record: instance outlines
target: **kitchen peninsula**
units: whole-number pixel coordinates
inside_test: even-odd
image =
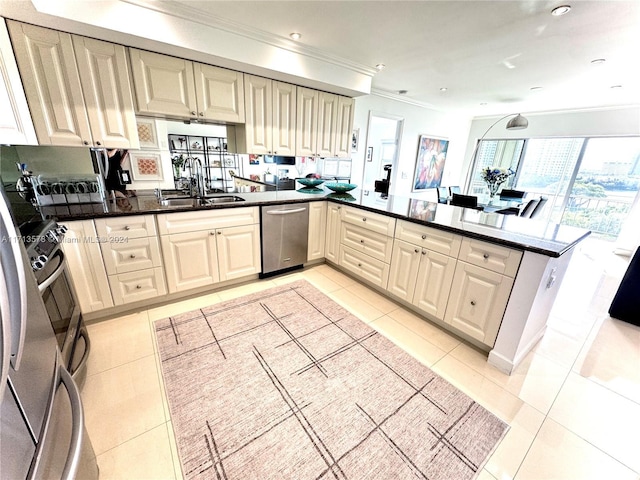
[[[309,242],[309,263],[325,261],[357,278],[444,328],[453,332],[487,352],[489,363],[509,374],[544,334],[548,315],[576,245],[590,234],[586,230],[397,196],[382,197],[375,192],[355,190],[347,194],[333,194],[323,188],[314,193],[297,190],[233,194],[243,200],[197,207],[162,207],[151,191],[140,191],[126,202],[110,203],[105,211],[57,213],[60,222],[68,226],[70,238],[81,237],[86,239],[67,242],[65,248],[80,296],[85,298],[83,313],[90,318],[99,318],[112,313],[225,286],[240,281],[255,280],[260,269],[259,222],[258,206],[310,201]],[[207,251],[215,271],[198,283],[185,282],[180,276],[181,270],[197,262],[196,247]],[[169,253],[177,241],[189,242],[191,257],[181,262]],[[128,238],[120,245],[110,241],[86,242],[92,236],[99,239]]]

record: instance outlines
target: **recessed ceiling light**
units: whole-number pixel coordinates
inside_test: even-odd
[[[379,71],[383,70],[386,66],[385,64],[381,63],[378,64],[374,67]]]
[[[299,40],[302,36],[302,34],[297,32],[290,33],[290,38],[294,40]]]
[[[606,62],[606,59],[602,58],[598,58],[600,59],[595,59],[590,62],[592,64],[597,65],[602,64]]]
[[[552,9],[551,14],[554,16],[561,16],[566,14],[571,10],[571,6],[567,5],[562,5]]]
[[[533,91],[538,91],[543,89],[543,87],[537,86],[535,87],[531,87],[530,90]]]
[[[613,85],[609,88],[614,89],[618,89],[622,88],[622,85]]]
[[[446,92],[448,89],[445,87],[441,87],[440,90],[442,92]]]
[[[403,95],[407,94],[409,92],[406,90],[400,90],[399,89],[398,94]]]

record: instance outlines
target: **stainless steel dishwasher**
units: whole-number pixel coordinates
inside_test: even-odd
[[[309,210],[308,203],[291,204],[261,207],[261,235],[262,257],[262,271],[261,276],[268,276],[286,270],[301,266],[307,259],[308,228]]]

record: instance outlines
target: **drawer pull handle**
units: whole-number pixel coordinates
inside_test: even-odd
[[[128,225],[124,227],[124,230],[128,231],[129,229],[130,231],[130,225],[129,227]]]
[[[132,259],[136,258],[136,255],[135,254],[131,254],[130,257]]]
[[[425,234],[423,234],[421,238],[423,239],[423,240],[427,238],[427,235]]]
[[[476,304],[477,303],[473,300],[470,302],[472,306],[475,306]]]
[[[483,257],[485,260],[489,258],[489,254],[485,253],[484,255],[483,253]]]
[[[138,284],[137,286],[136,284],[136,289],[142,289],[142,286]]]

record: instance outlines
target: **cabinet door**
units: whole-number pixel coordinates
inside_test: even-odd
[[[336,150],[335,146],[336,136],[337,111],[338,107],[338,96],[324,92],[319,92],[318,126],[317,155],[323,157],[335,157]]]
[[[16,64],[4,19],[0,18],[0,144],[37,145],[37,140],[19,72]]]
[[[241,123],[245,123],[244,86],[243,73],[205,64],[193,63],[198,110],[197,113],[199,118],[210,120]]]
[[[420,255],[421,249],[414,245],[401,241],[397,240],[394,242],[387,290],[399,298],[409,302],[413,299],[420,260]]]
[[[174,116],[192,118],[197,116],[197,109],[193,68],[192,62],[182,59],[165,55],[130,48],[129,50],[137,109],[137,113],[156,115],[170,115]]]
[[[261,77],[257,77],[249,75],[245,75],[245,97],[246,119],[245,127],[246,145],[246,153],[261,154],[273,154],[272,139],[272,81]]]
[[[279,82],[273,82],[272,101],[272,148],[274,154],[286,156],[295,156],[296,152],[296,86],[290,84]]]
[[[220,281],[229,280],[259,273],[261,268],[260,245],[260,232],[259,225],[247,225],[217,230],[216,235],[218,261],[220,276]]]
[[[188,290],[199,287],[210,285],[219,281],[219,273],[218,269],[215,231],[202,231],[160,236],[168,288],[170,293]]]
[[[112,148],[139,148],[137,129],[125,47],[119,45],[93,39],[73,35],[73,43],[94,145]]]
[[[308,254],[307,261],[324,258],[325,254],[325,231],[327,220],[327,202],[309,202],[309,219],[308,242]]]
[[[66,33],[11,21],[7,23],[37,136],[39,145],[89,146],[92,142],[71,36]]]
[[[430,251],[426,249],[421,249],[420,254],[421,258],[417,275],[417,280],[415,284],[415,291],[412,303],[421,310],[430,315],[440,320],[444,319],[446,309],[453,280],[456,264],[456,259],[436,252]]]
[[[318,115],[318,110],[319,92],[315,90],[302,87],[297,87],[296,127],[296,156],[317,156]]]
[[[325,258],[339,265],[339,251],[341,227],[341,206],[329,203],[327,207],[327,218],[325,244]]]
[[[335,157],[351,158],[351,142],[353,127],[353,121],[355,105],[355,102],[353,98],[338,96],[336,124]]]
[[[71,275],[71,279],[78,298],[81,311],[87,313],[114,306],[104,264],[102,258],[96,232],[93,221],[90,220],[63,222],[68,229],[65,235],[65,240],[62,245]]]
[[[450,297],[445,315],[445,322],[484,344],[493,347],[513,284],[513,279],[489,270],[463,262],[457,261]]]

